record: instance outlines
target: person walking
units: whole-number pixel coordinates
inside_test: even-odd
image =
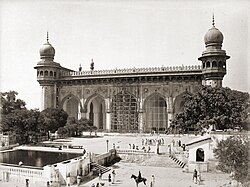
[[[152,175],[150,185],[150,187],[154,187],[155,185],[155,177],[156,176]]]
[[[196,184],[197,182],[197,171],[198,170],[194,169],[193,178],[194,183]]]
[[[112,185],[115,181],[115,178],[116,174],[114,169],[112,172]]]
[[[99,171],[99,181],[103,180],[102,179],[102,173],[100,169]]]
[[[109,174],[108,177],[109,187],[111,184],[111,174]]]
[[[197,173],[197,183],[200,184],[201,182],[201,175],[199,171]]]

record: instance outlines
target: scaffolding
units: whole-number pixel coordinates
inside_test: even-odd
[[[120,92],[113,97],[112,108],[111,106],[112,111],[111,116],[111,129],[115,131],[122,132],[126,132],[137,131],[138,129],[138,114],[136,98],[134,96],[127,92]]]

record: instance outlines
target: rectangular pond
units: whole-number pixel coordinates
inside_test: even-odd
[[[50,165],[67,160],[81,156],[83,155],[81,154],[74,153],[56,152],[37,151],[29,150],[12,150],[14,151],[0,152],[0,163],[14,164],[18,165],[20,161],[24,164],[23,165],[29,166],[42,167],[48,165]]]

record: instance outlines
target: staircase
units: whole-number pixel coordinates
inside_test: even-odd
[[[179,160],[175,157],[172,155],[168,156],[178,165],[182,168],[184,168],[186,164],[186,163],[183,162]]]
[[[92,171],[93,171],[94,174],[98,175],[99,173],[100,170],[102,174],[103,174],[111,170],[110,168],[106,167],[96,163],[97,162],[92,162],[90,166]]]

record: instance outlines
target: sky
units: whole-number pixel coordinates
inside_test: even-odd
[[[56,50],[54,62],[59,62],[61,66],[77,71],[81,63],[83,70],[89,70],[92,57],[95,63],[95,70],[139,67],[153,67],[189,65],[202,65],[198,59],[205,49],[204,38],[205,33],[212,27],[212,14],[215,14],[215,26],[224,34],[223,48],[231,58],[227,62],[227,73],[223,81],[223,86],[250,93],[250,68],[249,64],[250,54],[250,1],[216,0],[178,0],[174,1],[166,0],[70,0],[24,0],[20,1],[16,0],[9,1],[5,0],[0,0],[0,92],[14,90],[18,92],[18,97],[26,102],[28,109],[41,108],[41,88],[36,80],[36,72],[34,68],[40,60],[39,50],[46,41],[46,32],[49,31],[49,41]]]

